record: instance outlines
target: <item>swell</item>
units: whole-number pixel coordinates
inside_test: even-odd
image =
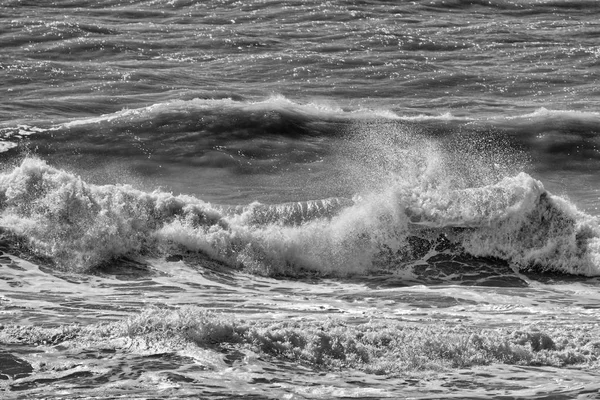
[[[328,105],[294,103],[282,97],[276,97],[257,102],[226,99],[197,99],[186,101],[172,101],[90,118],[76,119],[55,125],[28,126],[24,125],[10,126],[0,129],[0,142],[4,150],[16,149],[21,143],[41,156],[53,155],[58,158],[75,153],[111,157],[153,158],[165,162],[183,162],[193,166],[208,167],[237,167],[251,163],[261,171],[270,169],[273,163],[299,163],[318,160],[328,149],[322,142],[329,138],[342,136],[347,126],[363,118],[378,118],[378,112],[357,110],[348,112]],[[263,169],[261,162],[266,164]]]
[[[0,127],[0,146],[5,151],[16,148],[21,144],[37,149],[39,155],[68,153],[75,151],[80,154],[116,155],[134,157],[161,157],[165,160],[178,159],[202,166],[220,166],[238,163],[235,158],[266,159],[272,156],[290,156],[290,162],[302,162],[306,157],[316,159],[328,152],[334,141],[347,141],[349,135],[365,126],[370,130],[409,129],[431,139],[456,141],[452,136],[474,140],[483,135],[505,142],[515,148],[528,152],[551,167],[570,168],[574,159],[584,162],[600,159],[600,115],[595,112],[539,109],[533,112],[514,115],[479,115],[455,116],[451,114],[406,114],[388,109],[352,108],[317,102],[299,103],[277,95],[263,101],[216,99],[177,100],[90,118],[74,119],[60,124],[18,125]]]
[[[587,173],[596,169],[600,160],[600,114],[593,112],[563,111],[549,110],[542,108],[530,114],[506,119],[495,119],[491,124],[494,128],[499,130],[528,151],[542,170],[577,170]]]
[[[353,200],[335,199],[274,206],[255,204],[233,208],[210,204],[192,196],[174,195],[162,192],[143,192],[124,185],[91,185],[74,175],[52,167],[37,159],[26,159],[18,166],[0,175],[0,224],[7,233],[6,240],[17,240],[33,254],[47,260],[53,267],[78,272],[88,271],[120,257],[166,256],[176,254],[201,254],[235,268],[263,275],[299,276],[308,272],[336,276],[405,269],[440,252],[498,258],[519,269],[532,269],[593,276],[600,274],[600,229],[597,219],[579,212],[567,201],[549,194],[540,182],[522,173],[485,186],[456,189],[428,185],[398,184],[386,191]]]

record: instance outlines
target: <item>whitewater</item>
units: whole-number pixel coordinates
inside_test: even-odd
[[[599,398],[600,334],[600,119],[599,64],[600,6],[597,1],[511,0],[328,1],[60,0],[48,2],[0,0],[0,397],[64,399],[162,398],[246,399],[439,398]]]

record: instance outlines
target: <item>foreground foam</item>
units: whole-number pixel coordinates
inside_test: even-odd
[[[176,310],[151,308],[125,320],[101,325],[72,325],[53,328],[7,326],[0,333],[3,342],[25,345],[52,346],[58,345],[78,351],[100,348],[104,351],[113,350],[143,354],[192,353],[191,346],[218,351],[224,358],[235,349],[303,364],[320,370],[357,369],[372,374],[392,376],[417,375],[427,371],[441,371],[495,363],[562,367],[581,364],[597,365],[600,351],[596,338],[598,327],[591,324],[566,329],[559,326],[524,326],[507,328],[487,329],[468,326],[415,325],[389,320],[378,320],[357,324],[349,324],[347,320],[332,318],[321,320],[295,320],[282,322],[245,320],[206,311],[198,307],[185,307]],[[219,364],[214,362],[207,368],[219,368]],[[206,364],[204,357],[199,362]]]

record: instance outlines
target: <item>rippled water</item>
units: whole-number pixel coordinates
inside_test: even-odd
[[[112,1],[66,0],[41,2],[0,1],[0,159],[0,390],[2,398],[389,398],[593,398],[598,396],[600,235],[598,183],[600,115],[598,111],[599,5],[597,1],[425,0],[411,2],[359,1]]]

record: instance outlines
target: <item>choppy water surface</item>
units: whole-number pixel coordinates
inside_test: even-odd
[[[0,1],[0,158],[0,390],[3,398],[399,398],[591,398],[598,397],[600,236],[598,187],[600,114],[598,109],[599,5],[594,1],[424,1],[390,3],[381,1],[167,1],[103,2],[66,0],[50,2]]]

